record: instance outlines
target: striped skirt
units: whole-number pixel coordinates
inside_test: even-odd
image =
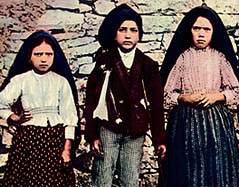
[[[65,137],[64,136],[64,128],[60,126],[54,127],[46,127],[26,126],[22,126],[17,129],[16,133],[13,138],[12,147],[7,164],[7,167],[4,176],[3,182],[3,186],[10,187],[75,187],[75,178],[72,166],[66,167],[63,164],[61,154],[63,150],[64,146]]]
[[[168,137],[167,152],[168,166],[167,187],[239,187],[239,157],[234,129],[232,116],[224,105],[218,104],[205,109],[199,108],[194,108],[189,106],[181,105],[174,108],[170,115],[167,131]]]

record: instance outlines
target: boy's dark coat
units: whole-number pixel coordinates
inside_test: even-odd
[[[159,75],[158,64],[137,49],[136,50],[134,61],[129,74],[121,59],[118,51],[116,48],[101,54],[97,59],[96,65],[88,80],[86,95],[86,107],[84,115],[86,119],[86,140],[91,143],[95,140],[99,138],[99,126],[102,125],[106,128],[116,133],[121,133],[135,137],[143,135],[149,129],[149,121],[154,144],[156,147],[160,144],[165,144],[164,116],[163,111],[163,92]],[[105,76],[105,70],[111,70],[110,80],[108,88],[113,93],[114,99],[114,103],[109,95],[109,90],[106,97],[109,115],[109,122],[97,119],[93,119],[93,112],[97,105],[100,95]],[[147,98],[150,104],[150,116],[147,109],[141,104],[144,97],[142,78],[145,86]],[[123,119],[124,124],[116,124],[114,122],[120,112],[120,118]],[[115,113],[115,105],[117,109]]]

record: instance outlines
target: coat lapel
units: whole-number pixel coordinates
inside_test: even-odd
[[[141,79],[142,65],[143,65],[141,57],[140,52],[137,48],[136,51],[133,63],[129,74],[128,75],[127,70],[123,63],[119,54],[116,50],[113,54],[114,59],[112,62],[113,71],[115,71],[115,73],[123,88],[124,89],[125,89],[129,96],[135,94],[135,92],[137,92]]]
[[[141,90],[140,88],[142,76],[141,73],[142,75],[142,67],[143,63],[141,58],[139,57],[141,56],[139,52],[139,50],[136,50],[135,56],[133,64],[131,68],[130,77],[129,77],[131,85],[130,83],[130,95],[133,96],[134,99],[138,99],[134,96],[139,95],[139,91]]]
[[[116,52],[115,57],[115,61],[114,59],[112,66],[116,76],[117,76],[117,78],[120,82],[120,83],[125,91],[127,92],[125,93],[129,93],[130,88],[128,87],[130,86],[129,83],[129,76],[127,72],[127,70],[123,63],[119,54],[117,50]]]

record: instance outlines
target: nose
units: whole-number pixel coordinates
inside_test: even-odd
[[[42,62],[46,62],[47,60],[47,55],[45,54],[43,54],[41,60]]]
[[[131,37],[130,32],[131,31],[126,31],[125,34],[125,38],[130,38]]]
[[[205,36],[205,32],[204,29],[200,29],[199,32],[199,37],[204,37]]]

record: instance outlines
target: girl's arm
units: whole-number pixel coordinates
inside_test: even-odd
[[[178,98],[181,93],[182,86],[181,86],[183,70],[183,58],[184,57],[180,56],[177,61],[177,62],[172,69],[167,79],[166,86],[165,84],[164,91],[164,106],[166,109],[170,109],[174,106],[178,104]]]
[[[75,127],[76,127],[78,122],[78,118],[76,109],[76,105],[75,105],[72,92],[69,84],[65,78],[62,82],[63,82],[62,87],[60,91],[59,105],[59,109],[60,115],[62,118],[64,122],[65,130],[65,139],[72,139],[72,141],[75,137]]]
[[[14,114],[11,109],[11,105],[17,101],[18,97],[22,94],[21,89],[21,83],[22,81],[18,78],[19,76],[15,77],[13,77],[9,83],[7,85],[0,93],[0,115],[3,119],[7,119],[13,114]],[[17,116],[12,116],[12,119],[18,119]]]
[[[64,161],[64,163],[69,162],[71,159],[71,151],[72,143],[75,137],[75,127],[77,126],[78,118],[76,109],[76,105],[75,105],[72,92],[70,86],[67,81],[67,80],[64,79],[62,82],[62,87],[60,91],[59,105],[59,109],[60,115],[62,118],[64,122],[65,130],[65,140],[64,149],[62,153],[62,157]]]
[[[239,99],[239,84],[237,79],[229,62],[225,59],[224,55],[223,54],[222,59],[220,65],[221,81],[222,79],[221,87],[222,91],[221,92],[224,96],[225,101],[227,105],[231,108],[237,107],[235,106],[238,105]]]

